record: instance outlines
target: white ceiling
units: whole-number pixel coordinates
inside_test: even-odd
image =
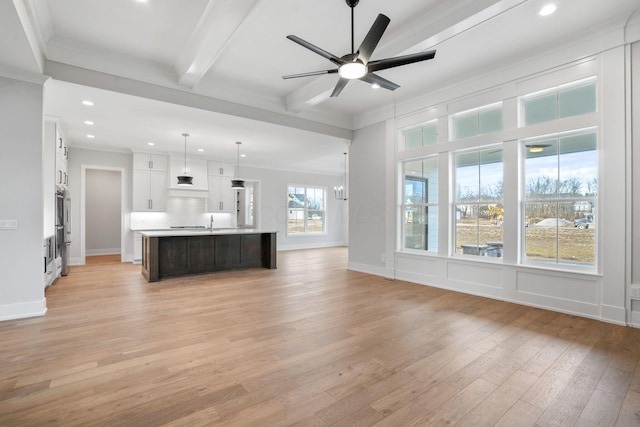
[[[408,0],[396,1],[362,0],[355,10],[355,39],[356,49],[379,12],[385,14],[392,20],[372,58],[379,59],[436,48],[437,56],[432,60],[379,72],[381,76],[402,86],[396,91],[374,90],[361,81],[351,82],[338,98],[328,97],[337,79],[336,74],[284,81],[282,75],[335,68],[329,61],[286,39],[292,33],[338,56],[350,52],[350,10],[343,0],[147,0],[14,0],[15,11],[5,1],[0,7],[0,66],[39,71],[55,77],[47,84],[45,114],[60,119],[70,145],[117,150],[154,150],[180,153],[185,145],[180,133],[189,131],[188,149],[204,148],[204,156],[231,160],[235,158],[235,140],[242,140],[247,164],[339,174],[343,167],[343,155],[355,118],[510,63],[519,62],[570,42],[574,38],[595,32],[612,19],[627,19],[640,5],[640,0]],[[556,13],[545,18],[537,15],[542,5],[554,1],[559,5]],[[152,87],[172,90],[151,98],[131,96],[150,93]],[[89,98],[95,102],[94,108],[83,107],[79,101]],[[83,124],[84,119],[96,122],[91,128]],[[92,141],[86,138],[87,132],[97,136]]]

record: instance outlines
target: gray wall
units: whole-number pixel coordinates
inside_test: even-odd
[[[350,266],[357,269],[357,264],[364,264],[368,266],[384,266],[383,256],[385,252],[386,215],[385,211],[386,207],[387,186],[386,173],[386,137],[387,125],[383,122],[358,130],[350,147],[350,160],[349,164],[350,176],[350,183],[349,242],[349,260]]]
[[[257,168],[242,166],[242,177],[247,180],[254,180],[260,182],[260,228],[278,231],[278,249],[282,250],[345,245],[344,231],[345,227],[343,216],[346,201],[334,199],[333,187],[343,184],[343,176],[313,174]],[[287,236],[286,230],[287,222],[287,184],[310,186],[319,186],[327,188],[327,234],[311,236]]]
[[[17,230],[0,230],[0,320],[41,315],[46,312],[43,283],[44,276],[43,245],[43,183],[42,160],[43,128],[43,84],[28,83],[0,77],[0,136],[2,143],[2,153],[0,160],[0,220],[17,220]]]
[[[81,216],[81,183],[82,165],[89,169],[112,168],[123,168],[125,172],[125,217],[123,218],[125,250],[124,259],[130,259],[132,255],[132,234],[129,230],[129,214],[131,210],[132,202],[131,194],[133,158],[131,153],[124,153],[90,150],[71,147],[69,151],[68,167],[69,179],[69,190],[72,202],[71,221],[72,225],[71,230],[70,264],[79,264],[83,262],[81,256],[81,241],[87,237],[82,236],[80,220]]]
[[[121,254],[121,223],[122,219],[121,206],[121,173],[116,171],[93,169],[87,169],[86,174],[85,194],[86,236],[86,255]]]

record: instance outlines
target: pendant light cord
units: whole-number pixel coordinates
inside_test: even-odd
[[[184,133],[181,135],[183,135],[185,139],[184,150],[184,173],[186,176],[187,172],[187,163],[186,158],[187,152],[186,150],[187,138],[189,135],[188,133]]]

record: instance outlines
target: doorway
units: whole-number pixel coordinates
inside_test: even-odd
[[[86,256],[101,256],[116,257],[123,261],[125,254],[123,215],[125,204],[124,169],[88,166],[83,165],[81,177],[81,235],[80,242],[82,263],[87,264]]]

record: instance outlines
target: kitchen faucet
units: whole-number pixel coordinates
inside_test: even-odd
[[[214,223],[213,215],[210,215],[210,222],[209,229],[212,230],[213,228],[213,221]]]

